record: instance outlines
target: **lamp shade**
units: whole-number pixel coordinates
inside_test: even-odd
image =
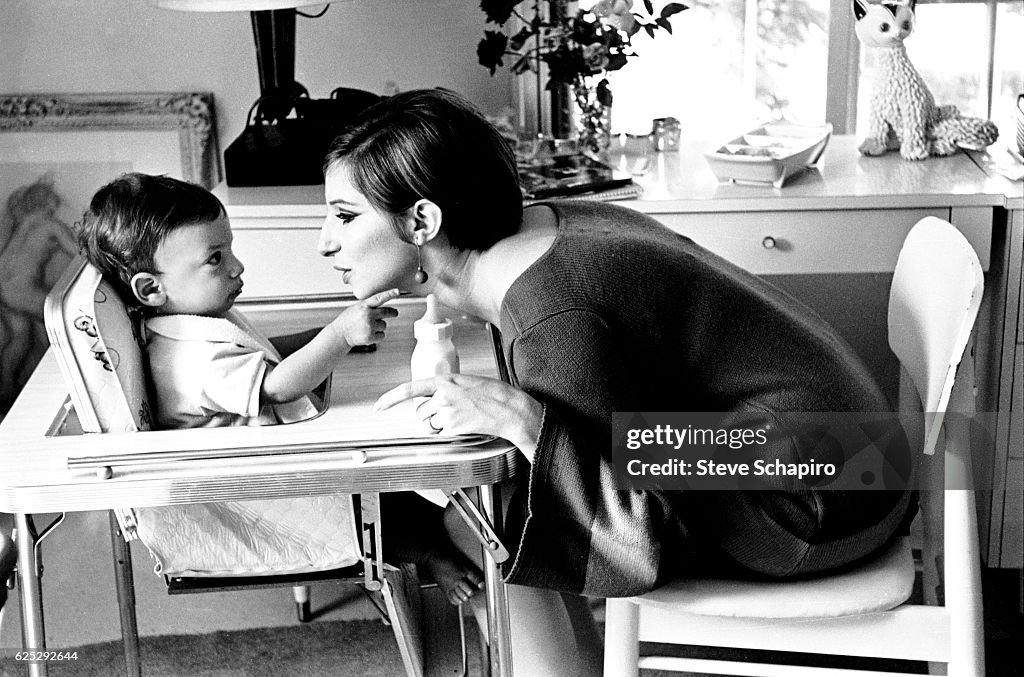
[[[318,5],[329,4],[321,0],[149,0],[152,4],[165,9],[185,11],[216,12],[280,10],[312,5]]]

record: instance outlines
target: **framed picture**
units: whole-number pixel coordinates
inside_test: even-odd
[[[0,414],[2,418],[48,345],[41,312],[46,295],[77,251],[72,226],[84,212],[94,191],[123,172],[134,171],[172,176],[213,188],[220,176],[212,93],[92,94],[0,94]]]

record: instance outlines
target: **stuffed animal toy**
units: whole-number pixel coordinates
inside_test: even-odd
[[[860,0],[853,0],[856,36],[863,45],[876,51],[877,63],[871,100],[869,136],[859,146],[861,154],[873,156],[897,149],[905,160],[917,160],[954,154],[958,147],[985,148],[997,139],[998,130],[992,122],[978,118],[962,117],[955,106],[936,106],[933,96],[906,53],[904,41],[915,28],[915,0],[878,4]]]

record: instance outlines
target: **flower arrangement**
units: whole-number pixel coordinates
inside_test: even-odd
[[[643,0],[645,15],[633,11],[633,0],[600,0],[589,2],[550,3],[556,5],[547,13],[542,12],[540,0],[480,0],[487,22],[503,26],[515,15],[523,27],[511,37],[498,30],[486,30],[477,48],[478,62],[493,73],[510,58],[512,73],[539,72],[541,62],[547,66],[549,78],[546,88],[551,89],[558,83],[570,86],[581,115],[581,138],[591,126],[607,127],[608,108],[612,105],[612,92],[605,74],[622,68],[636,55],[631,40],[642,30],[652,38],[661,30],[672,33],[670,17],[688,8],[685,4],[668,2],[656,14],[652,0]],[[608,147],[608,130],[595,129],[600,138],[582,140],[596,152]],[[532,16],[526,16],[519,10],[523,4],[532,6]]]

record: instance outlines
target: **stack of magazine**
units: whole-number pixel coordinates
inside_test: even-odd
[[[629,174],[615,169],[582,153],[574,153],[533,158],[521,158],[518,163],[520,181],[525,201],[532,201],[554,199],[581,199],[605,201],[632,199],[642,194],[642,188],[632,180]]]

